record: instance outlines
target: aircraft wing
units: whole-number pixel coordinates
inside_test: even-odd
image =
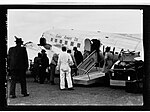
[[[24,44],[24,47],[26,47],[28,55],[28,58],[33,61],[36,56],[38,56],[38,52],[39,54],[43,48],[45,50],[47,55],[49,59],[49,62],[51,62],[52,57],[54,53],[59,54],[61,51],[62,53],[61,49],[54,46],[50,46],[53,47],[51,49],[47,49],[47,48],[43,46],[39,46],[36,44],[32,42],[26,42],[28,43]]]
[[[131,35],[127,34],[119,34],[115,33],[117,34],[113,33],[115,34],[105,34],[105,36],[101,36],[104,38],[100,38],[101,41],[104,46],[107,47],[107,46],[111,47],[111,52],[112,50],[115,46],[115,52],[120,52],[122,48],[123,49],[126,51],[129,50],[129,51],[133,51],[140,52],[140,56],[143,57],[144,57],[143,46],[143,40],[141,36],[142,35],[130,34]],[[102,46],[101,49],[102,51]]]
[[[35,57],[37,56],[40,51],[41,53],[41,49],[43,49],[36,44],[32,42],[26,42],[28,43],[24,44],[24,47],[26,47],[28,55],[28,59],[32,60],[33,62],[34,58]]]

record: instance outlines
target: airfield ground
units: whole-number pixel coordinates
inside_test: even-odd
[[[117,87],[107,87],[102,84],[94,84],[89,86],[77,85],[74,86],[74,90],[70,91],[66,90],[65,91],[61,91],[59,88],[59,77],[55,78],[56,85],[50,85],[49,83],[41,84],[34,82],[33,83],[33,78],[29,77],[27,79],[27,88],[30,95],[29,97],[22,97],[20,93],[20,85],[18,82],[16,88],[16,92],[17,98],[13,99],[7,98],[7,102],[8,106],[22,105],[29,106],[35,106],[42,105],[55,106],[70,105],[85,106],[89,105],[104,106],[142,106],[143,104],[143,95],[141,94],[127,93],[123,87],[115,88]]]

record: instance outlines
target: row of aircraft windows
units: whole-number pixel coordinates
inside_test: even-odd
[[[63,42],[62,40],[60,40],[52,38],[51,37],[51,42],[53,42],[57,43],[59,41],[60,44],[62,44]],[[74,46],[74,42],[70,42],[70,46]],[[81,44],[79,43],[77,43],[77,47],[80,48]],[[68,45],[68,41],[64,41],[64,42],[65,45]]]

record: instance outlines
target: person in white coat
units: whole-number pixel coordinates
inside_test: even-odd
[[[68,90],[74,90],[73,87],[73,85],[71,75],[71,70],[70,66],[74,64],[73,63],[71,56],[66,52],[66,47],[64,46],[63,45],[62,50],[63,52],[59,54],[58,61],[56,69],[59,70],[60,70],[60,89],[63,90],[65,89],[65,78],[66,78],[68,86]]]

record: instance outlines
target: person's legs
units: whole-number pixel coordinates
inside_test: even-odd
[[[53,84],[54,84],[54,80],[55,70],[55,65],[50,65],[51,69],[50,74],[50,83]]]
[[[65,89],[65,74],[61,69],[60,72],[60,89]]]
[[[72,67],[71,70],[71,79],[73,84],[73,76],[75,75],[75,71],[74,70],[76,69]]]
[[[42,67],[39,67],[39,71],[38,78],[38,82],[41,83],[42,71]]]
[[[67,72],[66,71],[66,76],[68,87],[69,88],[73,88],[73,86],[71,76],[71,71]]]
[[[37,66],[36,70],[35,74],[36,72],[35,77],[36,82],[38,82],[39,78],[40,68],[38,67]]]
[[[19,76],[21,88],[21,94],[26,95],[27,93],[26,79],[26,77],[25,70],[21,70],[20,73],[20,78]]]
[[[16,76],[12,75],[11,77],[10,84],[10,94],[8,94],[12,97],[16,97],[15,91],[16,87]]]
[[[34,82],[37,82],[37,77],[38,71],[37,73],[37,68],[33,68],[32,74],[34,79]]]
[[[43,79],[43,83],[44,83],[47,75],[46,71],[46,67],[44,70]]]
[[[43,84],[45,80],[45,77],[46,73],[44,68],[41,68],[40,79],[40,84]]]

